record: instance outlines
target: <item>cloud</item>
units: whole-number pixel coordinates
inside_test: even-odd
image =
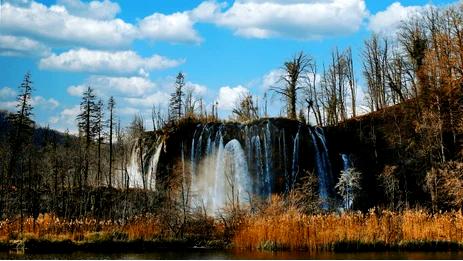
[[[85,3],[79,0],[58,0],[57,5],[64,6],[69,13],[76,16],[89,18],[93,19],[104,20],[110,20],[114,18],[120,11],[120,6],[116,3],[112,2],[108,0],[100,1],[92,1],[88,3]]]
[[[10,111],[15,111],[16,109],[17,102],[15,101],[1,101],[0,104],[0,109],[2,109]]]
[[[50,48],[39,42],[25,37],[19,37],[8,35],[0,35],[0,55],[5,56],[38,56],[40,57],[49,55],[51,51]]]
[[[284,74],[284,70],[282,69],[274,69],[269,72],[262,77],[262,87],[264,91],[266,91],[273,87],[275,87],[278,85],[281,78]]]
[[[178,12],[170,15],[166,15],[159,13],[155,13],[147,17],[140,21],[139,25],[140,37],[157,41],[180,42],[185,42],[200,43],[202,40],[193,27],[194,22],[186,12]]]
[[[7,99],[15,97],[17,94],[15,90],[9,87],[6,86],[0,89],[0,99]]]
[[[170,14],[155,13],[143,18],[135,25],[115,17],[122,10],[118,4],[109,0],[84,2],[80,0],[58,0],[56,4],[50,6],[30,0],[9,0],[1,4],[0,29],[3,33],[30,38],[54,47],[76,48],[81,47],[105,49],[118,49],[127,48],[135,39],[174,42],[200,43],[202,39],[193,27],[198,20],[207,20],[215,9],[210,9],[214,4],[203,3],[199,5],[197,10],[181,12]]]
[[[117,114],[131,116],[136,115],[140,113],[140,110],[136,108],[130,107],[122,107],[124,108],[116,109],[116,112]]]
[[[84,85],[79,85],[75,86],[69,86],[67,89],[67,93],[72,96],[78,96],[78,97],[82,96],[87,87]]]
[[[382,35],[391,35],[397,32],[401,23],[420,13],[430,6],[402,6],[400,2],[395,2],[389,6],[388,6],[386,10],[378,12],[370,17],[368,26],[369,30]]]
[[[48,110],[52,110],[56,109],[59,105],[60,103],[56,100],[54,98],[50,98],[48,99],[41,96],[33,96],[31,101],[30,102],[31,105],[36,108],[43,108]],[[15,111],[17,107],[18,103],[16,100],[12,100],[8,101],[4,101],[0,102],[0,109],[5,109],[11,111]],[[0,90],[0,98],[5,98],[13,96],[11,90],[10,90],[3,88],[1,89]],[[3,97],[3,92],[4,92],[8,95],[4,96]]]
[[[140,77],[119,77],[97,76],[91,76],[85,83],[81,85],[73,86],[68,87],[67,92],[72,96],[81,96],[82,94],[87,88],[89,86],[96,90],[100,95],[107,97],[111,95],[116,96],[135,97],[144,95],[154,88],[155,84],[146,78]]]
[[[146,58],[141,57],[133,51],[117,51],[113,52],[105,51],[98,51],[81,48],[76,50],[75,49],[59,54],[52,54],[51,56],[40,59],[39,66],[42,69],[76,72],[105,73],[134,74],[140,71],[140,70],[147,71],[163,69],[175,67],[184,62],[181,60],[173,60],[162,56],[156,55]]]
[[[158,79],[154,81],[148,78],[136,76],[130,77],[115,77],[96,75],[88,77],[82,84],[73,85],[68,87],[67,92],[73,96],[81,96],[84,90],[90,85],[95,91],[96,95],[106,101],[109,96],[114,96],[116,103],[116,114],[124,124],[129,124],[131,115],[140,114],[146,119],[151,119],[151,112],[154,105],[159,108],[167,108],[170,100],[171,94],[174,90],[175,84],[175,77],[171,76]],[[203,85],[189,81],[185,83],[185,89],[193,89],[194,96],[197,97],[207,93],[207,87]],[[58,124],[63,124],[63,120],[59,120]],[[72,126],[68,122],[66,126]]]
[[[236,35],[252,38],[262,38],[285,37],[296,39],[307,40],[318,39],[330,36],[343,35],[355,32],[358,30],[367,12],[364,0],[335,0],[313,1],[298,1],[275,0],[271,1],[235,1],[230,8],[216,17],[214,21],[217,25],[227,27],[233,29]]]
[[[151,108],[154,105],[167,106],[170,98],[170,94],[166,92],[162,91],[158,91],[154,93],[153,94],[144,96],[145,97],[133,98],[124,98],[124,101],[128,103],[129,105],[134,106],[138,106]]]
[[[51,116],[49,119],[49,122],[54,129],[64,132],[65,130],[69,130],[71,132],[69,133],[78,134],[76,118],[77,116],[80,112],[80,106],[78,105],[74,105],[76,106],[68,107],[64,108],[59,114],[55,116]]]
[[[188,12],[188,16],[189,15],[191,20],[198,22],[213,22],[221,13],[221,9],[226,7],[227,3],[217,3],[216,1],[210,0],[209,1],[205,1],[192,10]]]
[[[242,95],[249,93],[249,90],[241,85],[237,85],[239,86],[233,87],[225,86],[220,88],[219,93],[217,100],[219,108],[225,110],[230,110],[234,108],[236,103],[237,103]]]
[[[51,98],[47,99],[41,96],[35,96],[32,98],[31,105],[34,107],[39,107],[44,108],[50,110],[56,109],[59,105],[60,103],[56,100],[53,98]]]
[[[69,13],[65,7],[60,5],[55,5],[48,7],[40,3],[33,1],[28,5],[14,5],[8,2],[1,5],[1,15],[0,30],[6,34],[25,36],[51,45],[66,46],[81,46],[107,48],[118,48],[128,46],[135,39],[138,30],[131,24],[127,23],[120,19],[104,20],[98,20],[85,17],[76,16]],[[102,10],[103,7],[94,7],[98,10]],[[102,16],[110,17],[107,13]],[[101,5],[108,5],[104,1]],[[70,2],[78,3],[76,1],[67,1]],[[93,5],[90,2],[89,6]]]
[[[185,89],[189,89],[192,90],[194,95],[198,96],[202,96],[207,94],[207,87],[203,85],[198,84],[190,82],[187,82],[185,85]]]

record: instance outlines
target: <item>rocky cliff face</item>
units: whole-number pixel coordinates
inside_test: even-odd
[[[193,205],[204,206],[210,211],[221,209],[227,204],[248,202],[251,196],[269,197],[272,193],[288,193],[307,173],[312,172],[317,175],[319,183],[319,194],[323,201],[334,195],[335,175],[343,166],[343,155],[330,153],[330,141],[326,139],[325,130],[321,128],[310,127],[297,121],[278,118],[269,118],[247,123],[211,123],[203,124],[192,121],[186,121],[176,127],[153,134],[143,140],[134,143],[128,168],[131,186],[152,189],[163,189],[166,180],[173,175],[183,175]]]

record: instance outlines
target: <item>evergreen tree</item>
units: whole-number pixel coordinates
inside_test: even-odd
[[[100,99],[97,104],[95,112],[95,119],[94,132],[97,139],[97,147],[98,145],[97,151],[98,155],[97,156],[97,176],[96,180],[97,184],[98,185],[101,179],[101,145],[103,141],[103,133],[105,125],[104,118],[104,110],[103,112],[104,106],[103,101]]]
[[[183,88],[185,85],[184,77],[183,73],[179,72],[176,78],[176,87],[175,92],[171,94],[170,104],[169,108],[170,112],[169,115],[171,120],[177,120],[181,119],[182,115],[183,101],[184,91],[183,93]]]
[[[13,180],[15,184],[19,187],[19,194],[20,206],[19,204],[21,223],[21,233],[23,230],[23,220],[24,196],[23,198],[24,190],[24,173],[23,169],[31,169],[30,164],[28,168],[19,167],[16,165],[23,163],[25,159],[23,151],[26,145],[31,143],[32,133],[33,133],[34,123],[31,118],[33,108],[31,104],[32,96],[32,84],[30,72],[27,72],[24,77],[23,81],[19,87],[20,93],[17,98],[17,112],[9,116],[9,119],[13,127],[10,140],[10,159],[8,167],[8,173],[6,183],[8,188],[11,181]],[[8,204],[8,190],[5,196],[5,203]],[[4,209],[8,209],[7,205]]]
[[[31,119],[33,106],[31,105],[32,95],[32,86],[31,75],[28,71],[24,77],[23,81],[19,87],[20,93],[17,98],[17,112],[9,116],[9,120],[13,126],[10,140],[11,142],[11,155],[10,162],[8,170],[8,178],[13,178],[14,171],[16,167],[16,163],[19,155],[26,141],[28,141],[32,134],[34,123]]]
[[[95,124],[96,113],[98,106],[95,101],[96,97],[92,88],[89,86],[83,94],[82,100],[80,106],[81,111],[77,118],[79,130],[81,134],[85,139],[85,147],[84,164],[85,162],[84,171],[84,179],[85,185],[88,185],[89,164],[90,148],[91,143],[95,136],[94,128]]]
[[[108,118],[109,136],[109,165],[108,186],[112,188],[112,173],[113,153],[113,137],[114,117],[114,110],[116,103],[113,97],[114,96],[111,96],[108,102],[109,120]]]

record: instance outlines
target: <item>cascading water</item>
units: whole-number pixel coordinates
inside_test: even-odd
[[[270,122],[267,122],[265,129],[264,138],[264,144],[265,166],[265,171],[264,182],[263,187],[264,185],[263,196],[264,196],[268,197],[272,192],[273,179],[272,174],[272,150],[271,127]]]
[[[130,187],[156,189],[156,182],[158,166],[169,167],[170,161],[177,156],[181,164],[184,186],[189,186],[190,206],[206,209],[209,214],[214,214],[231,204],[247,204],[251,194],[266,199],[274,193],[288,193],[295,187],[296,183],[306,171],[310,171],[314,166],[319,179],[320,197],[325,203],[330,196],[331,186],[331,169],[325,137],[322,128],[303,128],[301,124],[293,121],[265,119],[264,120],[248,124],[223,124],[217,123],[199,124],[190,130],[193,134],[188,138],[173,134],[168,138],[160,135],[155,144],[140,148],[140,144],[149,143],[149,141],[135,142],[127,168],[130,178]],[[315,151],[314,160],[309,161],[301,159],[307,151]],[[161,137],[167,140],[172,138],[176,147],[166,147],[173,142],[162,141]],[[170,173],[164,169],[162,173]],[[310,149],[310,143],[314,149]],[[166,154],[162,154],[163,148]]]
[[[259,182],[259,186],[254,189],[255,194],[258,194],[263,195],[265,190],[265,175],[262,163],[261,149],[261,145],[259,136],[256,135],[251,138],[251,144],[250,142],[251,148],[251,160],[250,162],[254,163],[255,169],[255,173],[257,173],[257,179]]]
[[[346,176],[346,180],[352,180],[351,176],[351,172],[348,170],[352,167],[351,164],[349,156],[346,154],[341,154],[341,156],[343,163],[343,171],[344,175],[348,175]],[[350,185],[346,187],[346,193],[347,195],[344,200],[343,205],[344,207],[345,205],[346,209],[351,209],[353,202],[353,197],[352,184],[347,184]]]
[[[292,174],[290,180],[290,189],[291,191],[294,187],[297,180],[297,176],[298,176],[300,170],[299,167],[299,159],[300,141],[300,127],[294,139],[293,144],[293,155],[292,170]]]
[[[134,188],[145,188],[151,190],[156,190],[156,175],[161,153],[164,146],[164,141],[161,141],[161,138],[158,138],[155,144],[154,154],[152,154],[150,149],[144,147],[143,142],[137,141],[133,147],[130,159],[128,163],[127,170],[129,174],[129,187]]]
[[[290,186],[291,186],[289,177],[288,175],[287,166],[286,141],[285,129],[283,129],[282,132],[282,140],[283,146],[281,151],[280,149],[280,154],[284,155],[283,156],[283,162],[282,166],[284,170],[285,184],[285,193],[288,194],[290,190]]]
[[[346,154],[341,154],[341,156],[343,163],[343,170],[345,171],[349,169],[350,167],[351,169],[351,165],[349,156]]]
[[[252,192],[252,188],[250,182],[247,163],[244,151],[241,146],[238,140],[234,139],[225,145],[223,158],[224,170],[223,174],[217,182],[224,184],[224,189],[222,195],[225,195],[227,200],[231,202],[234,206],[249,202],[249,196]],[[226,201],[218,202],[219,206],[224,207],[227,203]]]
[[[325,139],[323,129],[316,127],[312,132],[311,128],[310,131],[315,151],[315,160],[318,177],[319,183],[319,193],[323,203],[323,207],[326,209],[328,206],[329,190],[331,186],[331,179],[330,181],[331,173],[331,168]],[[320,142],[321,146],[318,146]]]

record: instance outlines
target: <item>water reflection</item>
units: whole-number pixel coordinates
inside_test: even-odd
[[[75,260],[88,259],[92,260],[109,259],[135,260],[146,259],[155,259],[162,260],[181,259],[185,260],[198,259],[207,260],[211,259],[226,260],[233,259],[237,260],[246,259],[255,259],[259,260],[266,259],[275,259],[279,260],[290,259],[296,260],[307,259],[349,259],[353,260],[390,259],[463,259],[463,252],[375,252],[353,253],[332,253],[328,252],[318,253],[296,252],[279,252],[241,251],[231,250],[227,251],[196,249],[198,250],[174,251],[162,251],[139,253],[105,253],[77,252],[65,254],[36,254],[12,252],[0,252],[0,259],[66,259]]]

